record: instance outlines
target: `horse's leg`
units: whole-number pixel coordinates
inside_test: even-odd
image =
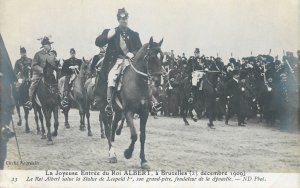
[[[187,103],[188,101],[184,99],[182,99],[181,104],[181,111],[183,119],[183,120],[186,126],[190,124],[189,123],[186,118],[187,114]]]
[[[59,124],[58,119],[58,107],[55,107],[53,111],[54,123],[54,133],[53,131],[52,136],[56,137],[58,133],[57,134]]]
[[[128,126],[129,124],[131,135],[131,142],[128,148],[124,151],[124,155],[126,159],[130,159],[132,156],[132,155],[134,148],[135,143],[137,139],[137,135],[135,127],[133,121],[133,113],[129,111],[127,111],[126,113],[125,111],[125,115],[127,122]]]
[[[70,127],[70,125],[68,121],[68,114],[70,109],[68,106],[68,108],[63,110],[64,115],[65,119],[65,126],[68,130]]]
[[[50,110],[42,110],[44,111],[45,121],[46,119],[47,134],[47,139],[48,137],[47,143],[48,145],[53,144],[53,142],[51,132],[51,115],[52,115]]]
[[[37,129],[37,134],[38,134],[42,133],[40,131],[39,121],[38,123],[39,120],[36,107],[33,108],[34,112],[34,116]]]
[[[80,119],[80,130],[83,131],[85,130],[84,119],[84,111],[83,106],[81,102],[78,102],[79,111]]]
[[[22,124],[22,119],[20,111],[20,106],[18,100],[16,103],[16,108],[19,119],[19,121],[17,123],[18,126],[21,126]]]
[[[93,135],[91,131],[90,120],[90,104],[91,103],[87,102],[85,104],[85,112],[87,120],[88,135],[88,136],[92,136]]]
[[[111,140],[113,143],[115,139],[116,128],[117,130],[118,124],[118,123],[122,117],[122,112],[116,112],[113,120],[112,127],[112,134],[111,137],[112,135]]]
[[[123,128],[125,119],[125,117],[122,113],[122,117],[121,122],[116,131],[116,135],[121,135],[121,132]]]
[[[105,138],[106,137],[104,131],[103,122],[101,117],[101,113],[99,113],[99,117],[100,127],[101,134],[101,138]]]
[[[215,128],[213,123],[214,117],[214,97],[212,96],[207,95],[206,98],[207,96],[207,104],[208,102],[207,109],[207,114],[209,121],[207,125],[211,128],[213,129]]]
[[[37,110],[39,114],[39,118],[41,123],[42,131],[42,138],[40,139],[46,139],[45,129],[44,124],[44,118],[41,107],[37,107]]]
[[[24,112],[25,124],[25,128],[26,126],[25,132],[28,133],[30,132],[29,123],[28,125],[28,120],[29,110],[24,107],[23,106]]]
[[[100,108],[102,109],[100,113],[101,117],[101,118],[103,121],[105,128],[105,134],[108,141],[109,149],[109,162],[111,163],[115,163],[117,162],[117,158],[113,147],[111,141],[111,129],[112,117],[108,117],[105,113],[105,109],[104,108]]]
[[[146,137],[146,125],[148,117],[148,112],[147,110],[143,110],[142,114],[141,112],[140,115],[140,138],[141,148],[140,153],[141,165],[142,169],[144,169],[149,170],[150,168],[150,166],[149,166],[145,157],[144,149]]]

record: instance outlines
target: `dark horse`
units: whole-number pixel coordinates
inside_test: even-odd
[[[207,125],[211,128],[215,129],[213,122],[215,120],[215,116],[216,108],[215,110],[216,104],[215,106],[217,94],[216,90],[218,81],[218,77],[220,76],[222,67],[219,67],[215,61],[211,61],[209,66],[210,66],[209,70],[205,72],[203,79],[203,88],[204,100],[206,112],[206,116],[207,116],[209,121]]]
[[[42,109],[45,118],[47,130],[47,138],[48,144],[53,144],[52,137],[53,136],[57,136],[57,132],[59,124],[58,119],[58,113],[59,97],[59,93],[57,85],[57,79],[58,67],[55,65],[51,65],[50,63],[46,62],[46,66],[44,67],[43,76],[40,80],[37,87],[35,101],[36,105],[40,105]],[[53,112],[54,122],[54,131],[51,135],[51,118]],[[54,71],[56,72],[56,76],[54,75]]]
[[[122,118],[122,112],[124,115],[130,128],[131,136],[131,143],[124,153],[125,158],[128,159],[132,157],[135,143],[137,140],[137,133],[133,121],[133,116],[136,112],[140,118],[140,135],[141,149],[140,151],[141,167],[148,170],[150,168],[145,157],[144,150],[146,135],[146,125],[149,113],[149,105],[151,98],[151,92],[149,84],[149,78],[155,81],[162,75],[162,62],[163,54],[160,47],[163,41],[162,39],[159,43],[153,42],[152,36],[148,44],[143,45],[136,55],[134,59],[126,69],[124,70],[122,82],[122,90],[115,96],[121,99],[122,109],[118,108],[117,105],[114,105],[115,114],[113,118],[113,126],[111,131],[112,118],[105,113],[105,108],[107,104],[106,97],[107,84],[105,77],[105,73],[101,70],[99,74],[99,90],[100,92],[98,96],[99,98],[100,114],[105,126],[105,133],[108,140],[109,148],[109,162],[114,163],[118,161],[112,145],[112,139],[114,139],[115,131],[119,122]],[[160,54],[160,58],[158,58],[158,54]]]
[[[20,107],[23,106],[25,122],[25,132],[28,133],[30,132],[30,127],[29,129],[28,121],[29,109],[24,106],[26,105],[24,105],[29,99],[30,76],[31,67],[27,66],[28,67],[24,67],[23,71],[18,74],[18,81],[15,85],[14,91],[14,97],[16,105],[16,109],[18,114],[19,120],[17,124],[20,126],[22,125],[22,120],[20,111]],[[42,116],[41,109],[40,111],[36,105],[34,107],[34,111],[36,124],[37,134],[40,134],[40,130],[37,113],[39,113],[42,127],[42,132],[44,133],[43,117]]]
[[[97,84],[97,80],[94,76],[93,78],[92,75],[90,71],[91,63],[91,61],[89,61],[88,65],[87,79],[84,85],[83,91],[84,101],[84,107],[87,120],[88,128],[89,132],[91,132],[90,129],[90,109],[94,100],[95,87]],[[101,138],[105,138],[103,123],[101,119],[101,115],[99,113],[99,118],[101,134]],[[103,62],[102,60],[101,64]],[[97,73],[98,75],[98,70]]]

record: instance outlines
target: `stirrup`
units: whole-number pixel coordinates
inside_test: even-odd
[[[107,115],[108,116],[112,116],[113,114],[113,110],[112,105],[108,104],[105,108],[105,112]]]
[[[64,97],[62,101],[61,100],[61,105],[63,109],[68,107],[69,105],[69,103],[67,97]]]
[[[27,101],[24,105],[24,107],[30,110],[32,109],[32,102],[31,101]]]

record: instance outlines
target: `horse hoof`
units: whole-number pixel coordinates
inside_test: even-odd
[[[52,132],[52,136],[56,137],[58,135],[57,131],[53,131],[55,132]]]
[[[117,157],[113,147],[111,147],[111,149],[109,151],[109,162],[112,163],[117,163]]]
[[[47,143],[47,145],[54,145],[53,140],[48,140]]]
[[[26,129],[25,132],[26,133],[30,133],[30,129]]]
[[[121,129],[119,129],[116,131],[116,135],[121,135]]]
[[[19,126],[23,125],[22,124],[22,121],[20,121],[16,124]]]
[[[70,127],[69,123],[66,123],[65,126],[68,130]]]
[[[185,126],[189,126],[189,123],[187,122],[185,122]]]
[[[207,124],[209,128],[213,129],[217,129],[213,126],[215,125],[211,123],[209,123]]]
[[[117,163],[117,158],[116,157],[113,157],[109,158],[109,163]]]
[[[84,125],[80,125],[80,129],[79,127],[80,131],[84,131],[85,130],[85,126]]]
[[[107,138],[106,137],[104,133],[101,133],[101,138],[103,139]]]
[[[131,151],[128,149],[127,148],[124,152],[124,156],[126,159],[130,159],[132,156],[132,151]]]
[[[41,131],[39,130],[37,130],[37,135],[40,135],[41,133]]]
[[[93,135],[91,131],[88,131],[88,136],[93,136]]]
[[[46,139],[47,138],[45,134],[43,134],[41,138],[42,139]]]
[[[147,162],[143,162],[141,165],[141,168],[145,170],[150,170],[151,169],[148,163]]]

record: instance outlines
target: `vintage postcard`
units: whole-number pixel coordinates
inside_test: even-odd
[[[299,33],[300,2],[296,0],[209,0],[116,0],[112,1],[96,0],[0,0],[1,67],[0,72],[1,99],[0,134],[0,187],[130,187],[134,186],[151,187],[299,187],[300,169],[299,77],[300,57]]]

